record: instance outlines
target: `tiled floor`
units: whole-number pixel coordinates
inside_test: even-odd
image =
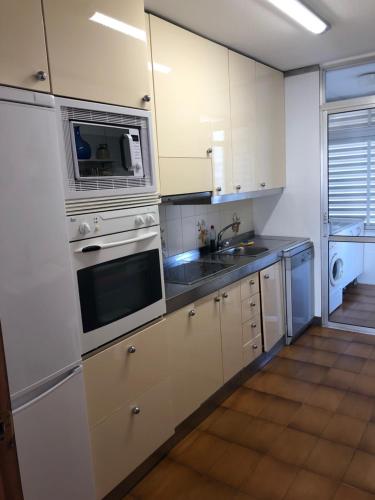
[[[220,500],[241,499],[246,500],[375,500],[375,337],[313,327],[292,346],[286,347],[263,370],[252,377],[233,394],[196,429],[174,448],[167,457],[137,485],[126,499],[179,500]]]
[[[352,325],[357,325],[371,328],[375,328],[375,286],[367,284],[351,284],[344,290],[343,301],[342,305],[337,308],[330,316],[330,321]]]

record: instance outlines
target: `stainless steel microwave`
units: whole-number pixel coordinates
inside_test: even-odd
[[[56,98],[61,133],[60,137],[65,194],[66,200],[71,200],[120,196],[125,197],[150,193],[156,193],[156,182],[153,158],[151,119],[151,112],[143,110],[63,98]]]

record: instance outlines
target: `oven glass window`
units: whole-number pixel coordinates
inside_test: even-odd
[[[159,252],[155,249],[103,263],[77,271],[77,273],[83,328],[84,333],[98,328],[125,317],[154,303],[162,298],[162,293]]]

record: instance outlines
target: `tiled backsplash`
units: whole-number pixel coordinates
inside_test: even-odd
[[[235,214],[240,217],[241,222],[239,230],[239,233],[244,233],[253,229],[252,208],[252,200],[243,200],[245,201],[227,203],[219,205],[159,205],[162,240],[163,254],[166,258],[204,245],[199,236],[200,236],[199,227],[204,224],[208,232],[213,224],[217,233],[225,226],[231,223]],[[229,228],[222,238],[229,238],[235,234]]]

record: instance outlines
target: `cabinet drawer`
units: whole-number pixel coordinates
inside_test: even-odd
[[[241,281],[241,300],[247,299],[248,298],[255,294],[259,293],[259,275],[258,273],[254,273]]]
[[[256,337],[261,334],[261,321],[259,313],[258,315],[253,318],[242,325],[242,331],[243,345],[247,344],[249,342]]]
[[[171,436],[174,431],[171,406],[169,398],[170,389],[168,381],[163,381],[135,400],[129,401],[110,416],[91,429],[91,436],[97,497],[102,498],[108,493]],[[133,414],[133,407],[137,407],[141,410],[139,414]]]
[[[244,367],[251,363],[253,361],[259,356],[261,355],[262,351],[262,337],[263,336],[259,335],[243,346],[243,359]]]
[[[242,301],[242,323],[243,323],[253,318],[258,316],[260,312],[260,297],[259,293],[251,297]]]
[[[168,377],[168,352],[165,327],[165,319],[155,324],[101,352],[84,361],[84,372],[89,420],[91,426],[112,413],[126,402],[145,392],[151,387]]]

